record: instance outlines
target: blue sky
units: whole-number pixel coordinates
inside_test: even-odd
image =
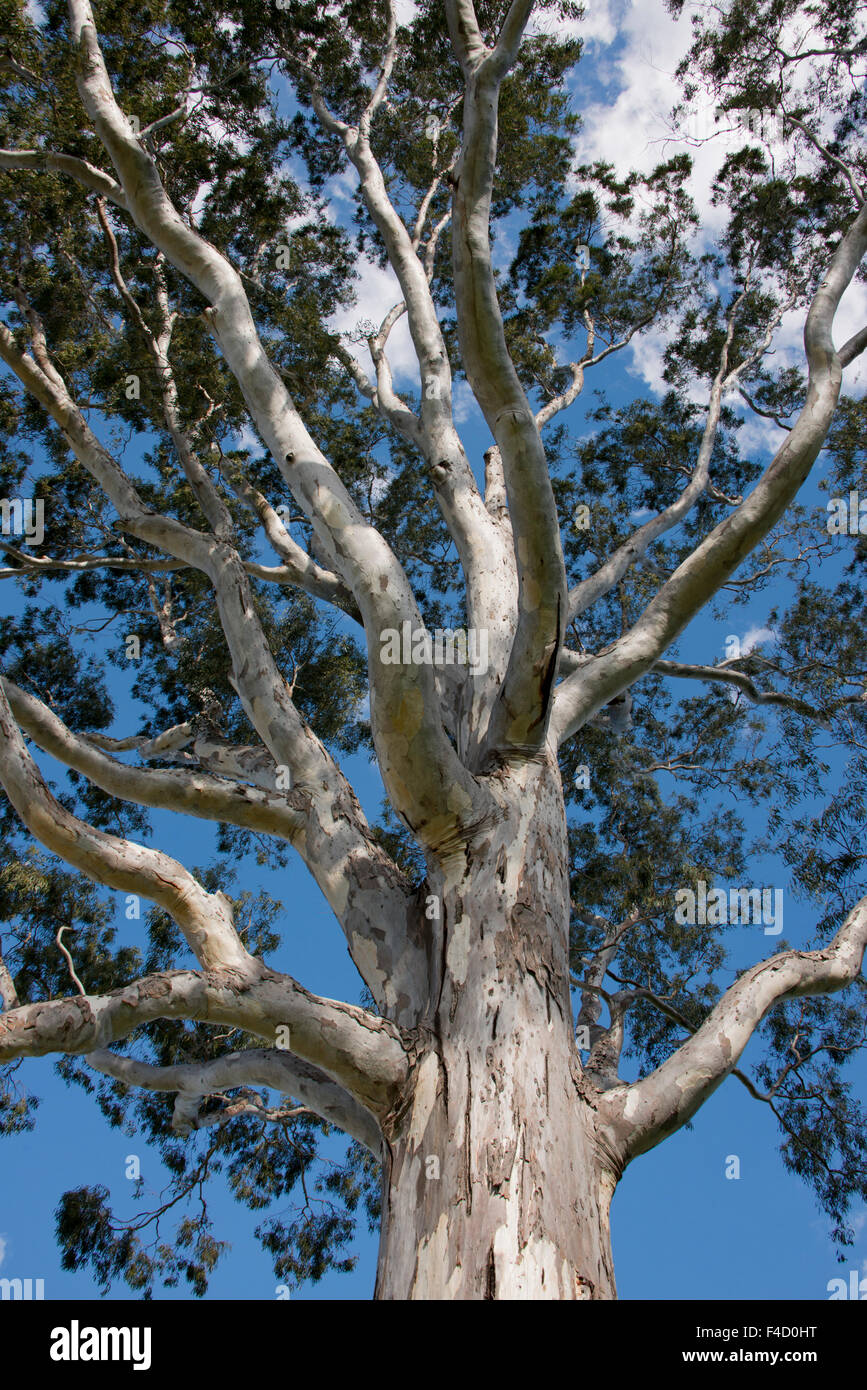
[[[826,1299],[828,1281],[853,1267],[867,1273],[866,1213],[856,1213],[857,1244],[839,1267],[824,1220],[805,1185],[785,1171],[777,1152],[777,1127],[772,1115],[731,1078],[704,1106],[691,1127],[635,1162],[614,1196],[612,1227],[618,1287],[622,1298]],[[98,1296],[91,1275],[63,1273],[53,1236],[53,1210],[62,1191],[82,1185],[106,1184],[118,1216],[137,1213],[124,1171],[128,1154],[139,1154],[146,1188],[156,1193],[167,1180],[156,1154],[137,1139],[108,1128],[93,1101],[55,1076],[49,1060],[24,1062],[20,1079],[44,1098],[35,1132],[8,1139],[0,1147],[0,1276],[44,1278],[48,1299]],[[577,151],[582,159],[606,152],[615,163],[622,155],[647,167],[659,158],[665,114],[675,98],[671,77],[686,31],[654,3],[591,5],[585,30],[590,39],[574,92],[587,121]],[[282,946],[271,962],[317,993],[357,1002],[362,987],[333,916],[299,861],[277,876],[243,863],[233,890],[264,887],[289,905],[281,921]],[[275,1297],[274,1271],[251,1233],[262,1215],[237,1204],[218,1180],[210,1196],[217,1236],[233,1245],[212,1278],[209,1298],[267,1299]],[[577,435],[597,385],[615,402],[659,389],[659,336],[651,335],[588,381],[585,400],[573,408],[570,424]],[[680,659],[711,663],[723,657],[726,635],[762,631],[781,590],[775,586],[729,616],[701,615],[678,647]],[[211,859],[213,836],[209,825],[167,813],[153,813],[150,843],[168,850],[189,867]],[[358,1266],[352,1275],[332,1275],[292,1296],[299,1300],[368,1298],[373,1290],[377,1240],[362,1232],[356,1242]],[[350,330],[359,319],[379,319],[395,300],[386,273],[362,264],[357,305],[338,326]],[[377,818],[383,789],[374,765],[363,754],[342,761],[370,818]],[[488,438],[474,404],[463,387],[458,396],[468,453],[479,466]],[[735,929],[734,965],[743,966],[763,957],[774,944],[757,926]],[[809,938],[816,909],[787,895],[784,937],[795,945]],[[390,340],[397,385],[410,390],[416,380],[403,324]],[[139,718],[114,671],[110,683],[118,711],[113,733],[131,733]],[[708,173],[717,156],[699,153],[695,193],[710,233],[717,217],[707,199]],[[862,286],[843,305],[838,342],[865,321]],[[754,861],[750,882],[788,886],[788,874],[780,863]],[[798,354],[800,324],[786,322],[776,347],[782,356]],[[773,426],[749,424],[751,446],[762,452],[773,444]],[[135,939],[136,923],[126,923],[120,894],[115,895],[118,941]],[[739,804],[750,834],[762,832],[764,812]],[[20,609],[22,597],[8,585],[0,591],[3,612]],[[725,1178],[727,1161],[733,1154],[741,1161],[738,1180]],[[825,505],[812,481],[800,500]],[[155,1297],[187,1298],[187,1287],[168,1292],[155,1288]],[[848,389],[863,390],[859,369],[846,376]],[[504,228],[498,255],[507,259],[511,229]],[[741,1066],[748,1071],[758,1045],[752,1044]],[[347,211],[336,186],[335,216]],[[124,1298],[129,1290],[117,1284],[110,1297]]]

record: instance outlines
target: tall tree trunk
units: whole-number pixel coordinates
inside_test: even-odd
[[[448,858],[431,884],[428,912],[441,905],[440,916],[426,923],[432,944],[431,996],[418,1024],[425,1045],[409,1091],[386,1126],[383,1217],[376,1297],[384,1299],[608,1299],[616,1297],[607,1220],[615,1180],[597,1141],[592,1087],[583,1078],[574,1039],[568,968],[569,907],[565,816],[557,767],[552,761],[499,770],[491,779],[503,816],[462,853]]]

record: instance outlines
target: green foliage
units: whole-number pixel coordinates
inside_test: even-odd
[[[570,585],[590,576],[646,515],[673,503],[697,463],[707,395],[733,315],[727,362],[760,417],[790,425],[804,397],[801,371],[757,356],[770,321],[805,306],[854,207],[841,160],[865,183],[864,90],[849,79],[867,50],[854,0],[730,0],[694,15],[692,50],[682,66],[684,109],[709,94],[728,113],[770,107],[806,124],[820,108],[833,128],[822,151],[792,125],[785,158],[747,138],[719,164],[712,196],[725,227],[711,251],[699,244],[685,153],[623,177],[607,162],[575,166],[574,78],[582,43],[555,33],[528,38],[502,92],[492,219],[500,298],[507,338],[521,381],[538,407],[569,387],[572,363],[649,328],[665,336],[663,396],[597,395],[578,438],[558,424],[546,436]],[[563,750],[573,901],[571,952],[576,986],[606,929],[638,908],[640,928],[624,934],[614,978],[647,992],[627,1014],[627,1054],[644,1075],[713,1007],[737,944],[730,931],[674,923],[674,892],[682,885],[738,879],[761,851],[776,852],[819,917],[816,940],[825,942],[866,887],[863,842],[867,705],[840,700],[864,688],[865,536],[853,540],[844,566],[806,505],[792,509],[721,597],[729,614],[774,586],[775,653],[751,652],[736,669],[814,709],[816,719],[782,709],[761,718],[724,686],[678,688],[651,671],[636,684],[627,736],[592,722]],[[315,439],[405,567],[430,626],[462,622],[459,562],[419,458],[359,396],[344,369],[333,317],[353,305],[359,256],[386,263],[383,240],[349,179],[343,148],[322,130],[311,108],[311,63],[333,114],[357,122],[380,62],[386,21],[383,0],[296,0],[286,9],[245,0],[149,0],[145,6],[101,0],[95,14],[119,103],[143,128],[177,114],[145,136],[174,204],[240,271],[264,345]],[[226,1246],[213,1236],[204,1185],[220,1176],[236,1199],[264,1217],[255,1230],[280,1279],[293,1285],[353,1266],[350,1244],[359,1219],[379,1220],[379,1176],[370,1154],[307,1113],[274,1123],[246,1113],[181,1139],[172,1128],[173,1096],[123,1087],[64,1057],[57,1072],[94,1096],[109,1126],[140,1136],[170,1175],[161,1193],[137,1185],[142,1214],[123,1221],[103,1186],[64,1193],[56,1213],[64,1269],[90,1269],[103,1291],[121,1279],[142,1298],[183,1281],[200,1297]],[[154,574],[107,569],[32,574],[17,558],[15,612],[0,619],[1,669],[80,733],[110,729],[117,710],[148,733],[190,720],[240,745],[256,737],[237,696],[210,585],[193,569]],[[145,336],[119,294],[94,196],[58,173],[0,173],[0,283],[3,315],[22,349],[37,314],[56,369],[154,510],[202,530],[205,521],[176,458]],[[863,982],[837,997],[787,1002],[767,1017],[756,1078],[780,1120],[783,1162],[812,1186],[844,1244],[852,1200],[866,1198],[862,1109],[847,1070],[863,1045]],[[3,956],[22,1004],[71,993],[68,969],[55,938],[62,925],[84,988],[97,994],[185,961],[185,945],[169,916],[153,909],[136,935],[118,936],[110,898],[36,849],[4,802],[0,906]],[[209,330],[203,299],[123,215],[106,208],[124,279],[146,325],[156,332],[160,280],[175,318],[170,351],[181,418],[227,508],[245,561],[274,564],[231,482],[242,471],[275,506],[287,504],[290,533],[315,556],[313,528],[295,509]],[[422,0],[411,26],[402,28],[389,91],[370,133],[391,199],[410,223],[433,180],[429,227],[447,214],[463,118],[463,78],[452,54],[441,0]],[[296,589],[253,579],[255,611],[302,714],[334,755],[371,750],[361,630]],[[45,502],[45,542],[17,548],[67,561],[87,552],[137,562],[152,552],[121,530],[103,496],[33,399],[0,378],[0,491]],[[33,24],[21,0],[0,0],[5,42],[0,147],[57,149],[106,168],[103,148],[81,114],[64,0],[46,0],[44,27]],[[712,489],[614,590],[570,625],[569,648],[597,652],[613,641],[761,472],[733,402],[726,400],[711,462]],[[247,1035],[165,1020],[141,1030],[125,1053],[155,1063],[201,1062],[255,1045]],[[867,488],[866,403],[844,397],[827,448],[823,484],[832,497]],[[141,837],[150,833],[146,815],[66,773],[56,796],[95,826]],[[201,882],[228,891],[229,863],[285,868],[287,849],[221,825]],[[256,956],[279,950],[281,905],[255,885],[233,901],[242,938]],[[419,888],[426,870],[419,848],[386,803],[374,836]],[[456,379],[461,378],[445,226],[432,286]],[[38,1100],[21,1092],[13,1066],[0,1077],[0,1135],[31,1129]],[[788,45],[788,27],[807,11],[826,61],[817,65]],[[482,36],[492,41],[508,7],[505,0],[477,4]],[[764,816],[764,834],[749,840],[743,813],[749,804]],[[576,18],[579,5],[543,3],[552,20]],[[177,641],[167,646],[158,607],[164,604]],[[140,663],[125,654],[128,633],[141,640]],[[573,524],[578,505],[590,507],[590,530]],[[593,770],[588,789],[574,782],[582,766]]]

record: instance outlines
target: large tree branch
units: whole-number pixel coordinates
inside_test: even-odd
[[[159,759],[189,765],[197,764],[206,771],[241,782],[250,783],[270,792],[277,790],[281,772],[267,749],[261,745],[236,745],[202,732],[199,720],[191,720],[170,728],[154,736],[140,735],[116,738],[97,733],[86,733],[79,736],[89,746],[111,753],[134,750],[144,760]]]
[[[488,55],[490,51],[484,41],[478,24],[473,0],[455,0],[452,4],[446,6],[446,13],[453,50],[466,76],[470,76]]]
[[[209,894],[183,866],[166,854],[105,833],[82,822],[63,807],[51,793],[28,752],[11,710],[4,690],[0,684],[0,781],[22,822],[43,845],[95,881],[124,892],[137,893],[162,906],[177,923],[196,958],[207,968],[247,970],[250,958],[235,929],[230,901],[223,893]]]
[[[155,298],[161,321],[159,334],[154,334],[148,325],[122,274],[118,245],[107,214],[104,200],[97,200],[98,215],[108,246],[112,278],[138,329],[156,366],[164,420],[187,480],[209,525],[215,534],[228,540],[234,529],[230,512],[197,456],[188,433],[182,428],[177,390],[168,354],[176,315],[170,311],[164,272],[164,258],[159,254],[154,262]]]
[[[609,343],[599,352],[594,354],[596,328],[586,308],[583,315],[587,334],[587,342],[585,352],[580,360],[569,364],[572,375],[572,381],[565,391],[545,404],[536,415],[536,423],[540,430],[553,418],[572,404],[582,392],[586,369],[599,364],[608,357],[620,351],[630,343],[636,333],[652,324],[659,310],[663,307],[670,292],[670,275],[666,280],[651,311],[634,323],[621,338]]]
[[[662,675],[680,678],[727,683],[744,692],[755,705],[772,705],[787,708],[821,722],[826,722],[830,714],[851,704],[864,703],[865,693],[846,696],[828,702],[827,706],[817,709],[795,696],[784,692],[770,691],[761,691],[750,677],[744,673],[731,669],[658,660],[651,669]]]
[[[867,347],[867,325],[850,337],[847,341],[839,350],[838,354],[841,364],[844,368],[857,358]]]
[[[32,326],[33,355],[19,348],[13,334],[4,322],[0,322],[0,356],[54,421],[75,456],[100,486],[115,508],[126,529],[139,538],[196,568],[204,569],[208,558],[209,538],[170,517],[157,515],[146,508],[132,482],[96,437],[47,356],[38,323]]]
[[[518,578],[518,622],[504,679],[490,719],[487,753],[535,754],[545,742],[558,649],[565,629],[566,579],[556,506],[539,429],[508,350],[497,296],[490,249],[490,208],[497,149],[497,112],[500,84],[515,56],[531,4],[512,4],[495,51],[482,58],[479,51],[478,29],[472,7],[449,0],[446,6],[453,46],[466,74],[463,145],[457,170],[453,201],[453,254],[458,333],[466,374],[499,449],[508,498]]]
[[[126,210],[126,199],[120,184],[109,175],[84,160],[60,153],[38,150],[4,150],[0,151],[0,168],[8,170],[44,170],[68,175],[90,190],[110,199],[119,208]]]
[[[88,1066],[127,1085],[155,1091],[175,1092],[183,1103],[175,1108],[174,1128],[183,1134],[195,1126],[195,1114],[203,1097],[243,1086],[265,1086],[296,1098],[319,1116],[359,1141],[378,1158],[381,1148],[381,1132],[375,1118],[323,1070],[286,1051],[251,1049],[201,1063],[183,1063],[172,1066],[157,1066],[101,1049],[87,1054]]]
[[[276,764],[290,771],[292,781],[291,806],[303,813],[307,822],[295,841],[344,930],[353,959],[382,1009],[401,997],[413,1000],[420,983],[414,976],[418,962],[408,942],[409,901],[403,878],[382,848],[376,845],[353,791],[327,751],[297,713],[286,680],[277,667],[254,608],[247,578],[237,552],[228,544],[147,510],[133,485],[96,438],[55,372],[50,376],[29,355],[20,351],[9,329],[0,322],[0,354],[55,420],[78,459],[98,482],[121,516],[125,530],[204,571],[215,588],[221,622],[233,663],[236,685],[244,708]],[[438,824],[453,833],[454,824],[473,802],[441,772],[445,790],[434,802]],[[404,712],[399,701],[396,717],[398,748],[406,744],[400,733],[401,722],[418,717],[412,702]],[[381,929],[383,919],[391,925],[390,940]],[[443,805],[455,808],[457,815],[443,815]],[[441,741],[448,743],[438,720]],[[452,762],[458,762],[449,743]]]
[[[711,388],[709,405],[693,474],[679,496],[673,503],[640,527],[612,553],[599,569],[572,589],[569,595],[569,622],[573,620],[617,585],[626,573],[659,537],[680,523],[695,505],[708,486],[710,474],[710,463],[717,434],[725,390],[736,381],[751,359],[747,359],[732,371],[728,371],[728,355],[734,335],[737,311],[745,295],[746,290],[737,297],[728,314],[726,333],[720,355],[720,364]],[[769,325],[762,344],[763,349],[769,345],[780,315],[776,315]]]
[[[181,725],[154,739],[137,738],[122,740],[74,734],[43,704],[6,679],[0,685],[22,727],[40,747],[115,797],[143,805],[176,811],[281,837],[293,844],[324,891],[344,929],[351,954],[382,1008],[392,1007],[403,994],[409,1007],[419,990],[414,952],[405,946],[413,906],[408,887],[382,849],[375,844],[356,801],[349,792],[316,815],[305,790],[279,788],[278,769],[264,748],[239,748],[198,734],[194,724]],[[142,769],[123,764],[101,750],[136,750],[141,757],[165,757],[184,749],[215,776],[194,769],[181,771]],[[392,939],[384,940],[383,923],[391,923]],[[68,858],[63,846],[51,846]]]
[[[58,425],[74,454],[102,488],[122,519],[123,529],[207,574],[215,588],[222,625],[237,673],[244,672],[239,694],[252,721],[278,762],[292,767],[296,777],[305,773],[312,781],[321,770],[320,760],[293,705],[283,676],[279,673],[255,613],[247,577],[237,552],[228,544],[186,526],[171,517],[148,511],[131,481],[97,439],[51,364],[34,328],[34,358],[19,349],[10,330],[0,322],[0,355]]]
[[[159,558],[82,554],[63,559],[28,554],[0,539],[0,550],[19,561],[19,567],[0,568],[0,578],[22,578],[41,573],[75,573],[102,568],[144,574],[177,572],[194,567],[184,562]],[[342,608],[354,617],[356,609],[351,594],[337,577],[315,565],[301,548],[297,547],[299,555],[279,566],[268,566],[246,561],[242,564],[246,574],[266,582],[301,588]]]
[[[154,973],[105,995],[84,995],[20,1006],[0,1015],[0,1064],[24,1056],[90,1053],[128,1036],[137,1028],[156,1019],[187,1019],[237,1028],[284,1047],[289,1040],[293,1053],[324,1071],[374,1115],[381,1116],[395,1103],[413,1062],[412,1043],[394,1025],[359,1008],[313,995],[291,978],[268,969],[250,957],[245,970],[170,971]]]
[[[843,237],[831,259],[825,278],[814,296],[805,325],[804,340],[808,369],[808,387],[804,405],[794,426],[749,496],[705,538],[662,586],[636,623],[617,642],[558,686],[553,723],[553,735],[561,743],[654,664],[700,610],[779,520],[806,478],[826,438],[838,400],[842,370],[832,337],[833,320],[841,298],[867,250],[867,209],[865,205]]]
[[[84,553],[61,560],[46,556],[31,555],[0,539],[0,550],[19,561],[19,566],[0,569],[0,578],[22,578],[41,573],[78,573],[101,568],[110,568],[128,572],[139,572],[143,574],[176,572],[190,567],[181,562],[159,558],[99,555]]]
[[[859,208],[865,205],[865,192],[857,180],[851,167],[836,155],[810,130],[806,124],[789,113],[781,105],[780,113],[788,123],[798,129],[814,148],[835,168],[842,173],[847,182]]]
[[[361,394],[368,400],[377,412],[401,437],[422,451],[422,430],[419,418],[393,390],[393,381],[389,364],[384,350],[374,358],[376,373],[376,384],[371,382],[365,370],[344,345],[339,344],[335,351],[335,357],[352,378]],[[369,340],[372,353],[375,338]],[[394,307],[406,311],[402,301],[401,305]]]
[[[392,425],[420,449],[428,464],[437,502],[454,541],[467,583],[468,623],[475,627],[486,626],[496,642],[497,632],[491,616],[500,610],[494,580],[499,565],[492,563],[503,549],[503,538],[486,511],[453,420],[451,368],[431,291],[427,266],[419,254],[418,244],[390,200],[380,165],[371,151],[367,112],[355,128],[333,116],[326,105],[315,75],[306,67],[313,107],[322,127],[339,137],[359,176],[362,196],[384,243],[388,259],[399,283],[422,379],[420,418],[412,415],[394,394],[384,347],[387,318],[371,348],[378,377],[375,403]],[[390,24],[394,8],[389,4]],[[362,390],[361,379],[353,373]]]
[[[490,808],[478,785],[461,764],[441,725],[435,678],[429,665],[388,665],[379,660],[380,633],[399,629],[404,621],[420,628],[419,613],[407,577],[384,539],[365,521],[337,474],[312,440],[259,338],[240,276],[226,259],[179,216],[162,186],[155,160],[140,146],[113,95],[88,0],[69,0],[72,37],[79,52],[78,91],[125,189],[131,214],[142,232],[211,302],[207,318],[260,431],[286,481],[324,543],[337,554],[340,569],[360,608],[371,647],[372,724],[383,776],[395,804],[423,842],[435,850],[463,841],[468,828],[484,820]],[[232,652],[244,704],[252,722],[280,762],[301,764],[300,776],[313,788],[322,773],[322,745],[314,746],[302,728],[263,637],[250,622],[252,614],[235,558],[222,549],[207,566],[220,601],[221,619]]]
[[[338,575],[317,565],[301,546],[297,544],[265,497],[240,473],[232,472],[230,479],[233,488],[252,513],[258,517],[269,542],[283,562],[283,567],[292,571],[300,588],[335,605],[360,622],[360,613],[352,594]]]
[[[18,1006],[19,1001],[12,976],[1,955],[0,956],[0,1013]]]
[[[587,342],[585,352],[580,360],[568,364],[572,374],[572,380],[566,390],[551,399],[536,413],[536,423],[540,431],[559,413],[569,407],[578,397],[583,389],[586,368],[596,364],[607,356],[625,346],[638,329],[639,325],[635,326],[624,339],[615,344],[611,344],[599,354],[593,355],[595,340],[595,326],[589,312],[585,309],[583,314],[587,335]]]
[[[831,943],[818,951],[787,951],[748,969],[725,993],[700,1027],[671,1057],[647,1077],[632,1084],[613,1087],[601,1096],[599,1115],[623,1166],[685,1124],[735,1067],[746,1046],[765,1014],[783,999],[834,992],[852,982],[859,973],[867,940],[867,897],[854,908]]]
[[[271,790],[231,783],[198,771],[150,770],[128,766],[96,748],[93,741],[74,733],[44,704],[7,679],[0,679],[0,683],[19,726],[45,751],[111,795],[136,804],[175,811],[276,836],[292,841],[301,840],[307,818],[287,801],[287,796],[273,793],[273,772]]]

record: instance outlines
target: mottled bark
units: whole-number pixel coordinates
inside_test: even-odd
[[[558,773],[549,753],[545,759],[501,770],[491,778],[491,789],[503,813],[495,828],[445,863],[427,887],[443,908],[431,925],[431,988],[418,1022],[424,1047],[400,1103],[384,1122],[384,1205],[377,1292],[382,1299],[607,1299],[616,1296],[607,1219],[615,1179],[596,1126],[597,1091],[583,1077],[574,1038],[568,967],[569,898],[566,871],[566,823]]]

